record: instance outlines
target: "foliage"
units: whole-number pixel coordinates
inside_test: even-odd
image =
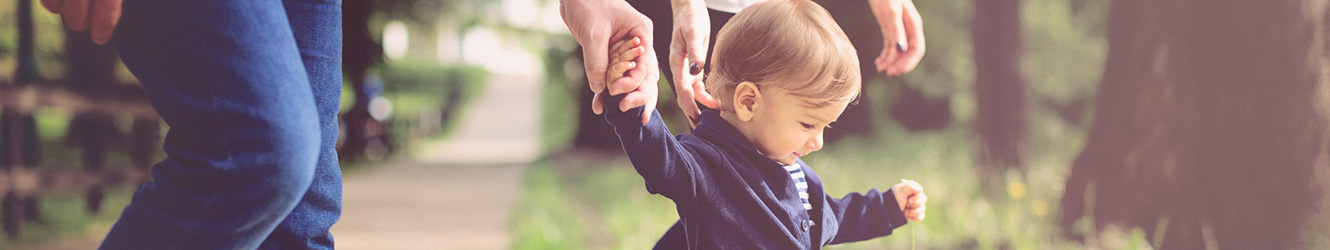
[[[90,232],[107,232],[119,217],[124,208],[129,202],[136,187],[121,187],[108,189],[102,204],[102,211],[97,214],[91,214],[85,210],[85,203],[81,193],[70,193],[47,195],[40,198],[39,202],[43,215],[43,221],[25,223],[24,233],[19,239],[12,239],[5,237],[0,237],[0,249],[21,249],[47,243],[55,239],[75,236],[81,233]]]
[[[413,59],[406,59],[377,69],[383,82],[384,91],[383,96],[389,100],[393,108],[393,112],[389,122],[391,127],[388,131],[395,141],[394,146],[401,147],[410,147],[412,142],[422,139],[430,140],[443,138],[450,134],[459,123],[460,111],[465,109],[474,98],[479,95],[489,77],[488,71],[478,67],[463,65],[440,65],[432,61]],[[349,89],[343,89],[343,110],[349,108],[352,94]],[[437,124],[425,120],[438,121]]]
[[[63,26],[59,16],[50,13],[41,7],[38,0],[33,0],[32,9],[35,36],[34,41],[37,67],[41,79],[56,79],[63,75],[64,67],[62,63],[64,36]],[[0,4],[0,25],[0,79],[8,80],[12,79],[16,65],[18,37],[16,14],[17,1],[6,1]]]
[[[1101,0],[1025,0],[1021,8],[1026,55],[1022,68],[1033,96],[1056,105],[1063,105],[1090,97],[1098,85],[1107,55],[1106,22],[1109,1]]]
[[[514,249],[649,249],[678,218],[671,202],[663,197],[647,193],[643,181],[623,158],[615,159],[589,155],[568,155],[547,159],[534,165],[528,171],[524,194],[513,214]]]

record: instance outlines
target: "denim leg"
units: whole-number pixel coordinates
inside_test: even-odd
[[[280,0],[227,1],[136,0],[123,2],[123,13],[112,43],[123,61],[141,82],[148,99],[170,128],[162,146],[168,157],[152,169],[153,181],[143,184],[102,244],[101,249],[254,249],[283,221],[307,192],[315,177],[321,139],[318,109],[299,49]]]
[[[296,249],[333,249],[333,237],[328,231],[340,216],[342,179],[335,147],[338,135],[337,115],[339,110],[342,80],[342,45],[341,0],[285,0],[283,3],[311,85],[317,107],[322,136],[319,155],[312,185],[290,215],[285,218],[259,248],[279,250]]]

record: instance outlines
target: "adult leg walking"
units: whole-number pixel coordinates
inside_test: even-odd
[[[291,249],[333,249],[333,237],[328,231],[340,216],[341,204],[342,178],[335,147],[339,133],[337,117],[340,106],[342,78],[342,49],[341,0],[287,0],[283,3],[303,61],[318,111],[321,140],[316,168],[312,185],[295,208],[261,245],[260,249],[286,250]]]
[[[279,0],[223,1],[138,0],[124,2],[122,17],[112,43],[124,62],[140,81],[151,103],[170,128],[163,146],[168,158],[153,167],[153,181],[142,186],[102,244],[102,249],[254,249],[283,221],[307,192],[315,176],[321,138],[318,111],[308,76],[282,4]]]

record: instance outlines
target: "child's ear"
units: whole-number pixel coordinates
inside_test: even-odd
[[[759,108],[759,100],[763,97],[757,86],[754,83],[745,81],[736,86],[735,92],[733,100],[733,104],[737,117],[742,121],[746,122],[751,120],[754,116],[755,110]]]

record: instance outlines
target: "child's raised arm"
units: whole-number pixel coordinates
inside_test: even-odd
[[[676,137],[670,132],[657,112],[644,113],[643,108],[639,106],[622,109],[609,109],[604,112],[605,119],[613,126],[624,150],[637,171],[644,179],[649,192],[666,196],[680,205],[688,204],[694,201],[698,194],[697,184],[703,175],[699,175],[703,160],[698,150],[716,150],[697,138],[690,135]],[[631,41],[616,44],[611,62],[612,68],[606,78],[623,77],[623,73],[634,67],[632,59],[645,49]],[[612,107],[619,106],[624,95],[603,97],[605,106]],[[651,116],[650,121],[645,124],[641,123],[643,116]]]

